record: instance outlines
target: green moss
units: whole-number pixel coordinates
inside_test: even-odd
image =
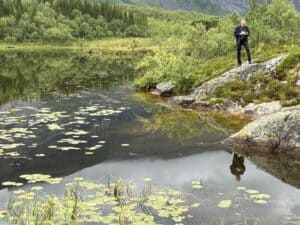
[[[225,100],[225,98],[210,98],[209,101],[208,100],[210,106],[217,104],[222,104]]]
[[[217,88],[215,92],[212,96],[214,98],[225,98],[230,99],[234,101],[239,101],[243,99],[246,104],[251,102],[258,103],[265,102],[273,100],[280,100],[284,106],[289,106],[296,105],[300,103],[300,88],[297,87],[289,83],[283,83],[268,76],[259,73],[248,81],[237,81],[228,83],[222,86]],[[261,85],[261,88],[258,88],[258,85]]]
[[[283,62],[276,68],[276,72],[279,78],[279,79],[283,80],[283,79],[287,78],[289,70],[290,70],[296,67],[300,62],[300,53],[294,53],[296,54],[291,54],[285,58]]]
[[[294,106],[295,105],[299,105],[300,103],[300,97],[296,98],[287,100],[284,100],[281,102],[284,107]]]

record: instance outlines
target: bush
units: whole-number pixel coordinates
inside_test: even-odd
[[[300,64],[300,53],[293,53],[295,54],[291,54],[285,58],[283,62],[276,68],[276,72],[279,78],[280,79],[282,80],[286,78],[289,71],[290,70],[294,68],[299,64]]]
[[[196,80],[195,73],[194,69],[197,62],[191,57],[189,57],[180,54],[176,55],[170,52],[162,52],[152,56],[148,56],[143,59],[137,66],[137,70],[139,75],[135,82],[136,86],[141,89],[144,90],[155,87],[158,83],[166,81],[171,81],[176,84],[175,93],[186,93],[191,90]]]
[[[72,37],[70,28],[66,27],[54,27],[46,30],[44,34],[44,39],[50,41],[57,41],[64,42],[70,40],[72,40]]]
[[[125,31],[125,36],[130,37],[142,37],[143,35],[143,33],[141,29],[136,25],[132,25],[128,27]]]

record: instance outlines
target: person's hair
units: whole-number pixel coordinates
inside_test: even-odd
[[[246,25],[247,23],[245,19],[243,18],[240,23]]]

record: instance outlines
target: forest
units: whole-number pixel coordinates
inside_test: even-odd
[[[77,38],[92,39],[106,37],[144,36],[145,29],[147,28],[147,18],[142,12],[132,12],[126,9],[126,7],[115,4],[110,4],[106,2],[99,3],[90,1],[72,0],[51,0],[47,1],[41,0],[0,0],[0,25],[1,39],[8,41],[47,40],[48,41],[67,41]]]

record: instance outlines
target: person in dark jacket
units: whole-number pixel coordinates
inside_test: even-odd
[[[251,64],[251,56],[248,44],[248,37],[250,34],[250,30],[248,26],[246,25],[246,21],[243,19],[240,24],[240,25],[236,27],[234,31],[234,35],[236,39],[237,45],[237,58],[238,64],[240,67],[242,63],[241,58],[241,49],[243,45],[246,50],[248,59],[248,63]]]

